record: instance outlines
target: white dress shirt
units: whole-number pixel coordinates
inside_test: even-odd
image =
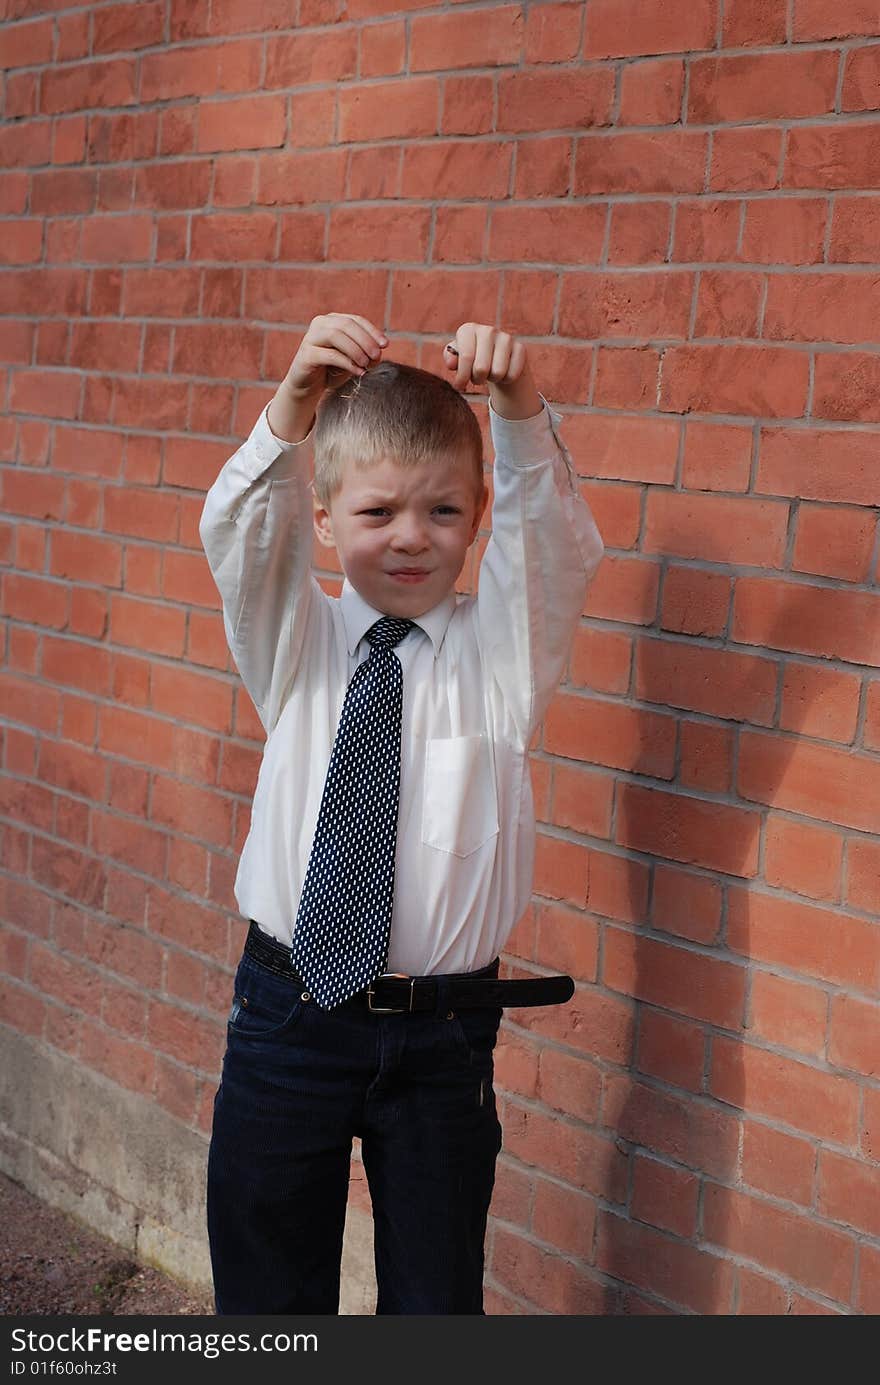
[[[415,975],[476,970],[497,956],[531,897],[535,825],[527,758],[529,742],[560,680],[589,582],[605,550],[589,507],[579,493],[570,456],[555,430],[561,418],[542,397],[543,412],[527,420],[507,421],[488,407],[495,458],[492,535],[481,561],[477,597],[448,596],[420,618],[395,650],[402,664],[404,689],[399,817],[392,925],[387,969]],[[273,436],[264,408],[249,437],[226,463],[206,496],[199,532],[223,605],[226,636],[237,667],[267,734],[247,836],[236,873],[235,896],[242,913],[284,944],[291,941],[329,761],[346,688],[357,665],[370,654],[365,632],[380,616],[346,580],[338,599],[324,593],[311,571],[313,434],[293,445]]]

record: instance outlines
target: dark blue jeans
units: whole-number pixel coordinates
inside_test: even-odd
[[[217,1314],[338,1314],[340,1269],[353,1136],[359,1136],[373,1208],[377,1314],[481,1314],[486,1225],[501,1137],[493,1087],[493,1054],[502,1007],[449,1011],[441,992],[435,1014],[374,1014],[357,998],[324,1012],[297,987],[247,955],[238,964],[208,1161],[207,1216]],[[497,973],[497,961],[474,975]]]

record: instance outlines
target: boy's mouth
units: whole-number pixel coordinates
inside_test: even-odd
[[[413,582],[421,580],[425,578],[429,575],[429,570],[420,568],[401,568],[390,572],[389,575],[396,580]]]

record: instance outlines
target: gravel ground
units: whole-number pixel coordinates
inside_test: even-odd
[[[64,1315],[214,1315],[211,1299],[198,1297],[155,1269],[137,1264],[126,1252],[62,1212],[48,1206],[0,1172],[0,1314],[20,1316],[31,1314]]]

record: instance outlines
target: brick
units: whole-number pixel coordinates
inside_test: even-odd
[[[770,276],[763,333],[768,337],[776,340],[860,342],[870,340],[875,321],[874,315],[880,302],[880,291],[874,277],[860,274],[841,275],[827,273],[793,276]]]
[[[498,1227],[494,1238],[490,1266],[492,1275],[516,1294],[535,1304],[538,1312],[553,1314],[599,1315],[603,1313],[610,1292],[595,1274]]]
[[[408,209],[406,215],[402,217],[400,206],[384,207],[341,207],[332,209],[329,229],[328,258],[332,260],[363,260],[367,253],[372,260],[421,261],[426,260],[430,225],[430,210],[418,208]]]
[[[813,413],[818,417],[837,420],[880,421],[880,407],[875,392],[880,381],[877,358],[865,352],[817,353],[816,360]]]
[[[598,350],[593,402],[598,407],[629,410],[656,407],[660,358],[657,350],[649,347],[602,347]]]
[[[697,58],[690,63],[688,118],[691,123],[717,124],[721,122],[802,118],[830,113],[834,108],[839,61],[837,52],[820,50],[796,51]]]
[[[392,317],[400,331],[418,332],[435,330],[438,311],[459,321],[473,320],[484,322],[495,318],[499,289],[498,275],[486,271],[470,274],[460,271],[436,270],[396,270],[393,274],[392,301]]]
[[[880,896],[880,844],[852,837],[847,843],[847,884],[846,895],[847,903],[856,908],[860,908],[870,912],[876,912],[877,901]]]
[[[858,713],[860,681],[857,675],[815,665],[789,661],[785,665],[779,725],[781,729],[849,744],[854,740]]]
[[[789,508],[785,503],[763,502],[755,498],[725,498],[708,495],[674,493],[656,490],[648,494],[647,515],[643,551],[677,555],[686,558],[759,566],[780,567],[785,549]]]
[[[635,692],[639,700],[684,708],[716,716],[770,726],[774,719],[777,676],[775,662],[756,658],[733,651],[690,646],[685,643],[643,638],[638,642],[636,651]]]
[[[736,580],[732,636],[739,642],[765,645],[827,658],[835,657],[861,664],[880,665],[880,603],[872,593],[803,585],[794,593],[791,584],[769,578],[743,577]],[[779,620],[781,603],[786,605],[785,622]]]
[[[465,140],[443,140],[428,144],[408,144],[403,151],[401,185],[403,198],[464,198],[477,197],[486,200],[506,197],[510,179],[510,163],[513,153],[510,146],[491,143],[469,143]]]
[[[799,508],[798,527],[792,564],[795,570],[861,583],[869,582],[874,540],[877,524],[876,515],[863,510],[834,508],[804,505]]]
[[[786,1315],[790,1308],[789,1292],[777,1281],[740,1265],[737,1271],[737,1314],[742,1315]]]
[[[545,208],[512,206],[495,208],[492,213],[488,254],[489,261],[546,261],[551,263],[598,264],[603,248],[606,219],[605,207],[591,205],[568,207],[555,205]]]
[[[684,414],[692,411],[743,414],[758,417],[800,417],[805,410],[809,375],[809,362],[803,353],[765,346],[739,345],[684,345],[667,347],[663,358],[659,408]]]
[[[267,90],[282,87],[301,87],[316,83],[332,83],[355,77],[357,70],[357,55],[358,33],[353,27],[315,32],[271,35],[266,38],[265,76],[262,84]],[[362,31],[376,37],[374,28]],[[363,76],[376,74],[363,71]],[[391,26],[377,26],[384,29]]]
[[[642,863],[602,851],[590,852],[586,905],[596,913],[631,923],[646,922],[649,878],[648,868]]]
[[[620,784],[616,840],[620,845],[661,857],[749,878],[757,875],[759,818],[756,813],[688,795],[644,788],[633,784]]]
[[[851,1237],[761,1199],[750,1197],[729,1188],[707,1185],[704,1209],[705,1233],[708,1239],[790,1278],[796,1283],[842,1301],[848,1301],[855,1260],[855,1244]]]
[[[602,703],[582,697],[558,694],[551,704],[544,723],[544,747],[551,753],[621,769],[635,770],[658,777],[671,778],[673,773],[674,745],[674,723],[670,717],[611,703]]]
[[[718,882],[706,877],[658,863],[655,867],[651,907],[651,920],[654,928],[694,941],[710,945],[717,941],[721,920],[722,895]]]
[[[751,200],[746,203],[742,243],[738,258],[753,263],[779,264],[783,263],[806,264],[820,262],[824,256],[824,240],[829,204],[823,199],[803,199],[786,197]]]
[[[671,219],[671,206],[661,202],[636,202],[613,204],[608,251],[608,262],[614,264],[626,264],[637,265],[651,263],[662,263],[667,257]]]
[[[632,641],[626,633],[586,627],[575,633],[570,665],[570,679],[573,685],[611,693],[624,693],[629,685],[632,653]]]
[[[660,59],[626,64],[622,67],[620,109],[617,123],[622,126],[631,125],[655,125],[675,124],[681,117],[682,96],[684,83],[684,63],[679,59]]]
[[[868,505],[876,504],[876,486],[875,465],[879,434],[865,431],[773,428],[761,428],[760,447],[755,490],[760,492],[834,502]],[[821,377],[821,368],[817,366],[817,382]]]
[[[680,262],[708,263],[736,260],[742,210],[741,203],[731,199],[718,200],[702,197],[694,200],[682,199],[676,204],[672,260]]]
[[[151,1095],[155,1077],[155,1055],[141,1043],[128,1040],[103,1026],[87,1020],[82,1025],[79,1059],[86,1066],[102,1073],[121,1085],[133,1091]]]
[[[528,70],[500,74],[497,84],[497,115],[495,129],[500,132],[539,131],[543,133],[553,129],[586,128],[611,124],[614,96],[614,76],[610,69],[598,66],[566,69],[567,75],[563,85],[556,71]],[[553,115],[548,124],[548,114],[551,110]]]
[[[518,1094],[530,1099],[536,1098],[538,1056],[533,1044],[521,1041],[517,1036],[502,1031],[499,1036],[494,1055],[495,1085],[497,1091],[500,1087],[506,1092]]]
[[[880,986],[880,929],[865,920],[848,916],[842,911],[751,891],[747,898],[745,891],[734,887],[729,890],[728,945],[732,950],[772,965],[778,965],[824,982],[873,990]],[[834,939],[834,949],[829,948],[829,937]]]
[[[282,145],[285,139],[286,113],[284,96],[264,95],[217,101],[200,101],[196,150],[201,153],[225,150],[239,151],[243,148],[268,148]]]
[[[708,270],[701,275],[697,296],[697,309],[694,331],[698,337],[739,337],[756,338],[759,334],[759,324],[764,287],[763,275],[724,270]]]
[[[817,1205],[820,1213],[829,1218],[876,1237],[880,1232],[880,1169],[829,1150],[819,1150],[819,1160]]]
[[[505,1145],[507,1153],[523,1163],[553,1175],[585,1191],[604,1197],[612,1196],[619,1183],[625,1160],[612,1139],[596,1135],[580,1126],[569,1125],[552,1116],[517,1106],[510,1102],[506,1108]]]
[[[731,1310],[735,1270],[732,1263],[671,1236],[603,1211],[599,1215],[597,1265],[604,1272],[663,1296],[668,1301],[700,1314],[728,1314]]]
[[[591,477],[670,484],[674,479],[680,436],[680,425],[676,421],[652,418],[634,418],[623,415],[610,416],[596,413],[570,415],[566,422],[565,436],[576,464],[579,457],[584,457],[584,466]]]
[[[760,1037],[775,1045],[821,1059],[824,1053],[828,1011],[828,998],[826,993],[818,988],[763,972],[756,972],[752,981],[750,1028]]]
[[[786,42],[788,0],[726,0],[723,10],[722,29],[723,47],[742,47],[754,45],[767,46]]]
[[[522,53],[525,21],[522,6],[500,4],[487,11],[473,10],[464,26],[456,13],[417,17],[410,21],[409,68],[411,72],[518,64]]]
[[[864,262],[875,263],[877,256],[877,219],[880,212],[880,198],[862,195],[853,197],[839,196],[835,198],[828,255],[829,261],[852,263]]]
[[[797,126],[788,131],[784,175],[784,187],[826,190],[858,188],[865,189],[880,187],[880,154],[876,124],[860,122],[850,125],[836,123],[816,126]]]
[[[137,648],[172,657],[182,655],[185,635],[185,611],[167,607],[155,602],[140,601],[117,594],[111,602],[110,639],[124,646]]]
[[[834,901],[840,899],[843,841],[840,834],[818,826],[790,820],[777,814],[769,814],[765,830],[764,877],[768,884],[817,899]]]
[[[880,1008],[849,996],[839,995],[832,998],[829,1049],[829,1059],[834,1065],[875,1077],[880,1073],[880,1048],[877,1043],[880,1038]],[[870,988],[876,991],[879,987],[875,984]]]
[[[40,91],[41,101],[40,109],[45,115],[86,108],[103,108],[130,105],[136,102],[136,66],[134,60],[116,59],[99,62],[86,63],[47,69],[43,72]]]
[[[610,834],[613,797],[613,783],[610,776],[597,775],[592,771],[561,764],[555,766],[552,799],[551,820],[556,826],[569,828],[586,835],[608,838]]]
[[[745,1106],[747,1091],[749,1113],[782,1122],[809,1135],[846,1145],[855,1143],[858,1127],[858,1091],[848,1079],[736,1040],[717,1035],[713,1040],[709,1087],[712,1095],[734,1106]]]
[[[577,58],[581,33],[581,14],[579,6],[568,3],[549,3],[527,13],[524,56],[528,65],[544,62],[565,62]]]
[[[538,1075],[535,1093],[536,1099],[557,1110],[583,1121],[593,1122],[597,1119],[602,1078],[597,1066],[547,1045],[541,1049],[538,1059]]]
[[[587,10],[584,40],[584,56],[588,58],[620,57],[669,52],[686,52],[713,47],[715,42],[716,6],[713,0],[697,0],[685,8],[663,4],[661,0],[592,0]]]
[[[682,634],[709,636],[720,636],[726,627],[733,579],[723,574],[694,568],[669,566],[664,583],[661,622],[662,628]]]
[[[866,1244],[862,1244],[860,1248],[859,1271],[859,1282],[855,1300],[855,1305],[865,1313],[875,1315],[880,1311],[880,1251]]]
[[[28,67],[47,64],[51,62],[53,55],[53,37],[54,23],[49,17],[29,23],[20,23],[11,28],[7,28],[0,38],[0,66],[8,72],[18,67]]]
[[[579,274],[572,272],[563,276],[559,310],[560,331],[565,335],[591,338],[660,337],[686,337],[694,278],[688,273],[666,272],[634,274],[592,273]]]
[[[775,1129],[762,1123],[746,1120],[743,1126],[742,1170],[744,1184],[761,1192],[810,1207],[813,1201],[817,1156],[815,1147],[806,1140]]]
[[[69,593],[66,587],[59,583],[52,583],[9,573],[4,583],[5,609],[10,618],[35,624],[49,626],[60,630],[67,626],[69,618]]]
[[[231,727],[232,689],[229,685],[202,673],[157,664],[152,670],[152,707],[157,713],[200,725],[222,734],[229,734]]]
[[[437,132],[439,108],[439,81],[432,77],[415,77],[391,82],[341,88],[338,93],[338,140],[343,143],[392,138],[409,138],[432,135]]]
[[[618,929],[606,929],[603,962],[603,981],[611,989],[684,1016],[735,1029],[742,1025],[745,997],[745,973],[743,968]]]
[[[591,1261],[596,1217],[596,1201],[571,1188],[539,1178],[535,1180],[535,1193],[531,1224],[532,1232],[544,1242],[587,1261]]]
[[[700,193],[703,189],[708,146],[708,136],[698,131],[671,130],[647,133],[625,131],[611,134],[582,135],[576,143],[573,191],[575,196],[647,193]]]
[[[617,997],[603,994],[595,988],[578,986],[573,998],[564,1006],[552,1007],[552,1013],[543,1014],[536,1008],[510,1012],[512,1021],[520,1027],[557,1044],[562,1044],[586,1055],[592,1060],[603,1059],[616,1064],[628,1062],[632,1050],[633,1030],[633,1006]]]
[[[92,44],[93,52],[97,53],[144,47],[162,43],[164,39],[164,5],[155,1],[151,3],[110,5],[102,8],[94,17]]]
[[[564,899],[571,903],[583,906],[586,902],[588,855],[585,848],[538,833],[537,837],[533,887],[536,893],[552,899]]]
[[[562,904],[543,904],[538,911],[538,940],[535,947],[535,960],[546,967],[574,977],[576,981],[596,981],[599,952],[599,929],[594,918],[577,910],[569,909]]]
[[[662,1230],[670,1231],[685,1238],[693,1238],[696,1229],[697,1213],[698,1180],[694,1174],[661,1163],[656,1160],[637,1155],[634,1161],[631,1212],[633,1218]]]
[[[613,620],[643,625],[655,623],[660,570],[658,564],[635,559],[618,558],[607,555],[591,585],[584,613],[603,620]]]
[[[528,199],[542,197],[565,197],[569,193],[572,141],[568,136],[542,136],[518,141],[516,148],[516,177],[513,196],[517,199]]]
[[[471,204],[466,204],[460,207],[450,206],[437,207],[435,217],[435,233],[432,260],[436,263],[476,264],[484,262],[487,237],[488,209]]]
[[[792,36],[796,42],[858,36],[872,36],[876,34],[877,17],[875,0],[840,0],[831,11],[821,0],[794,0],[792,23]]]
[[[640,1009],[637,1070],[658,1078],[665,1082],[697,1093],[702,1089],[705,1050],[705,1032],[702,1027],[669,1014],[644,1006]]]
[[[445,78],[443,85],[443,111],[441,119],[441,133],[445,135],[469,135],[486,133],[494,128],[495,81],[492,76],[457,76],[451,75]]]
[[[764,127],[755,125],[741,128],[720,129],[713,133],[711,164],[709,175],[709,189],[714,192],[733,191],[771,190],[780,186],[783,145],[783,132],[775,126]]]

